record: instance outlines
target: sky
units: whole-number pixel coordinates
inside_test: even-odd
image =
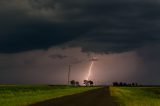
[[[133,82],[137,82],[141,84],[145,84],[160,85],[160,29],[160,0],[66,0],[1,0],[0,3],[0,83],[3,84],[67,84],[68,65],[71,65],[71,79],[78,81],[81,83],[86,79],[91,61],[89,61],[91,57],[95,57],[99,60],[94,62],[90,79],[92,80],[97,84],[109,84],[115,81]]]

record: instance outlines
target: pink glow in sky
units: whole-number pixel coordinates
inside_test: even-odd
[[[143,71],[141,70],[143,66],[143,63],[139,57],[138,57],[136,52],[128,52],[116,54],[89,54],[81,52],[81,48],[71,48],[65,49],[53,48],[48,49],[50,50],[45,51],[41,50],[37,51],[27,52],[17,54],[7,55],[1,55],[0,59],[3,60],[0,63],[3,67],[1,66],[3,70],[8,70],[3,72],[3,77],[0,78],[2,82],[15,83],[58,83],[63,84],[67,83],[67,79],[68,65],[70,64],[72,65],[71,72],[71,80],[73,79],[82,82],[86,77],[87,75],[87,79],[92,80],[93,80],[97,83],[110,83],[113,81],[136,81],[143,75]],[[98,60],[95,64],[90,62],[89,59],[92,55],[96,55],[98,58]],[[8,78],[12,79],[8,82],[7,80]],[[8,72],[12,72],[12,74],[8,74]],[[93,67],[92,69],[93,65],[94,64],[94,69]],[[7,60],[10,59],[10,61]]]

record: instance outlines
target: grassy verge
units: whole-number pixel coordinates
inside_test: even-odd
[[[110,87],[111,95],[115,97],[116,99],[117,97],[117,102],[121,103],[120,104],[120,106],[160,106],[160,87]]]
[[[54,98],[61,97],[66,95],[70,95],[86,91],[94,89],[97,89],[97,87],[76,87],[58,86],[18,86],[14,85],[10,86],[2,85],[0,87],[0,106],[21,106],[31,104],[40,101],[42,101]]]

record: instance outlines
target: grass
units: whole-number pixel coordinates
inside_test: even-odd
[[[110,87],[111,95],[116,98],[117,102],[121,105],[119,106],[160,106],[160,87]]]
[[[70,95],[82,92],[98,88],[96,87],[76,87],[58,86],[43,86],[45,85],[39,86],[27,86],[9,85],[10,86],[5,85],[1,85],[0,88],[0,106],[23,106],[34,103],[41,101],[44,101],[50,99],[64,96],[69,95]]]

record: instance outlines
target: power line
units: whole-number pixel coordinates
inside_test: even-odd
[[[71,69],[71,65],[69,65],[68,76],[68,85],[70,85],[70,75]]]

